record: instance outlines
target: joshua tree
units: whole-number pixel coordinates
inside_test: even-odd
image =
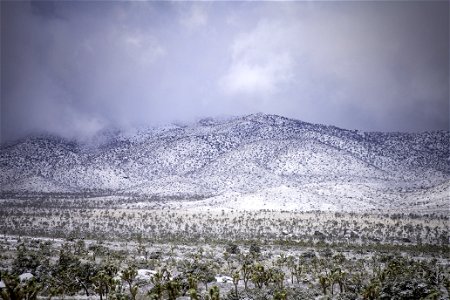
[[[238,293],[238,285],[240,278],[240,276],[239,271],[235,271],[237,272],[234,272],[232,276],[234,288],[235,290],[235,294],[237,300],[239,296]]]
[[[159,271],[153,276],[152,276],[150,280],[153,285],[153,287],[148,293],[151,299],[159,300],[162,299],[163,293],[165,289],[163,280],[164,276],[163,272]]]
[[[333,255],[333,260],[336,264],[341,265],[346,261],[346,257],[341,253],[339,253],[334,256]]]
[[[286,290],[283,289],[279,291],[275,291],[274,294],[273,299],[276,300],[287,300],[287,294]]]
[[[377,282],[373,282],[367,286],[366,287],[363,291],[362,294],[364,300],[373,300],[378,299],[378,298],[380,294],[380,290],[379,283]]]
[[[240,253],[240,249],[239,249],[238,245],[237,245],[233,243],[229,243],[226,247],[226,253],[233,254],[238,254]]]
[[[129,266],[129,267],[124,270],[123,270],[121,278],[128,284],[129,290],[131,297],[132,300],[134,300],[136,299],[136,295],[138,290],[138,286],[135,284],[133,284],[135,280],[135,278],[137,274],[137,270],[135,266]]]
[[[327,289],[330,285],[330,281],[328,277],[328,276],[319,275],[319,283],[322,289],[324,295],[327,295]]]
[[[31,251],[26,247],[24,243],[21,243],[17,246],[16,251],[16,257],[14,261],[13,262],[13,273],[17,274],[21,274],[25,272],[34,272],[39,265],[41,264],[38,255],[34,252],[36,251]]]
[[[269,269],[268,271],[270,279],[277,287],[277,288],[281,289],[285,288],[283,287],[284,283],[285,275],[281,270],[273,269]]]
[[[84,291],[87,297],[91,296],[90,295],[89,290],[92,286],[93,281],[92,278],[94,277],[98,270],[97,271],[97,266],[91,263],[91,262],[87,262],[79,266],[78,272],[74,273],[76,281],[77,281]]]
[[[180,294],[180,284],[178,280],[171,280],[166,283],[165,288],[167,291],[168,299],[171,300],[176,300],[176,299]]]
[[[193,289],[189,289],[188,292],[191,300],[198,300],[200,299],[200,295],[199,297],[197,290]]]
[[[276,265],[281,268],[286,265],[286,264],[288,261],[288,257],[286,257],[286,255],[282,253],[281,255],[280,253],[280,255],[276,261]]]
[[[294,284],[294,278],[296,271],[296,267],[297,267],[295,259],[293,256],[288,256],[286,260],[286,264],[290,272],[291,278],[291,284]]]
[[[246,291],[248,288],[248,281],[250,280],[252,272],[252,261],[248,255],[245,255],[241,260],[242,264],[241,269],[242,278],[244,282],[244,287]]]
[[[259,245],[255,243],[252,243],[250,246],[249,251],[252,256],[255,257],[259,256],[260,252],[261,254],[261,249]]]
[[[196,277],[192,275],[189,275],[188,280],[189,289],[192,289],[197,291],[198,287],[198,281]]]
[[[299,282],[300,284],[300,280],[302,276],[305,272],[305,265],[303,261],[304,260],[300,260],[294,267],[295,268],[291,271],[293,276],[295,276],[298,285]]]
[[[29,300],[33,300],[37,299],[37,293],[42,290],[43,286],[37,282],[35,278],[32,278],[23,282],[20,281],[18,276],[13,276],[9,274],[2,274],[2,280],[6,287],[1,290],[0,295],[3,300],[23,300],[21,299]]]
[[[215,279],[215,275],[207,263],[201,263],[197,264],[195,269],[194,272],[199,281],[200,281],[205,284],[205,289],[208,290],[208,283],[214,281]]]
[[[210,288],[209,293],[210,300],[219,300],[220,298],[220,292],[218,287],[216,286],[214,286]]]
[[[108,273],[104,270],[100,270],[94,278],[93,276],[93,283],[94,291],[100,296],[100,300],[103,300],[103,296],[107,297],[108,294],[112,288],[114,281],[112,277],[108,275]]]
[[[251,279],[254,284],[260,289],[262,288],[265,283],[267,285],[269,278],[268,273],[265,269],[263,265],[259,264],[257,264],[252,267],[252,272]]]

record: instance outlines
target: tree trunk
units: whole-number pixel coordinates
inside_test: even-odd
[[[84,283],[80,282],[81,285],[84,290],[87,297],[91,296],[89,294],[88,288],[87,287]]]

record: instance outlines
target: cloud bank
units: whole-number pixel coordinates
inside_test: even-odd
[[[14,2],[2,1],[1,6],[1,124],[2,141],[19,138],[31,133],[48,132],[71,138],[85,139],[106,128],[130,128],[179,121],[191,121],[204,116],[239,115],[258,112],[279,114],[311,122],[336,125],[346,128],[377,131],[449,130],[449,29],[448,2],[222,2],[215,3],[205,2]]]

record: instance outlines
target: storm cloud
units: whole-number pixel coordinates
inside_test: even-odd
[[[38,132],[48,132],[70,138],[86,139],[105,128],[125,129],[181,121],[191,121],[204,116],[240,115],[258,112],[284,115],[310,122],[334,125],[346,128],[374,131],[417,131],[449,129],[449,8],[448,2],[218,2],[123,2],[107,1],[15,2],[1,1],[1,122],[2,140],[9,140]]]

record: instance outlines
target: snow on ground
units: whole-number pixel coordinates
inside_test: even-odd
[[[55,193],[66,192],[70,192],[74,189],[63,187],[55,183],[50,180],[43,178],[39,176],[32,176],[26,179],[19,180],[16,182],[7,184],[1,187],[1,190],[5,191],[24,192],[34,192]]]
[[[157,272],[158,271],[147,269],[138,269],[137,272],[137,274],[135,278],[138,280],[146,281],[148,282]]]
[[[215,275],[216,282],[219,283],[232,283],[233,281],[233,280],[230,276],[218,275],[216,277]]]
[[[317,210],[326,211],[334,211],[361,212],[397,210],[401,207],[406,211],[414,212],[424,209],[432,211],[443,210],[448,203],[448,197],[450,193],[450,181],[432,188],[417,189],[407,190],[383,186],[383,182],[373,183],[356,183],[352,182],[344,183],[329,182],[315,183],[310,183],[297,187],[282,185],[252,193],[228,192],[201,200],[177,200],[167,201],[163,203],[170,208],[196,211],[217,210],[244,210],[248,211],[265,209],[270,210],[311,211]],[[145,208],[151,208],[156,204],[152,202],[139,202],[126,207]]]
[[[419,205],[429,211],[443,209],[448,198],[448,189],[438,186],[449,182],[450,175],[449,144],[449,132],[395,133],[357,132],[324,125],[307,123],[274,115],[258,114],[225,119],[204,119],[192,124],[184,124],[118,133],[108,132],[98,137],[99,145],[89,147],[51,136],[34,136],[0,147],[0,192],[59,193],[98,193],[122,195],[138,198],[181,198],[189,200],[169,201],[169,206],[190,209],[267,209],[290,210],[361,211],[395,207],[408,210]],[[129,205],[136,207],[147,207],[155,204],[143,201]]]
[[[31,279],[35,276],[34,275],[28,272],[24,273],[19,275],[19,280],[22,281],[26,281]]]

